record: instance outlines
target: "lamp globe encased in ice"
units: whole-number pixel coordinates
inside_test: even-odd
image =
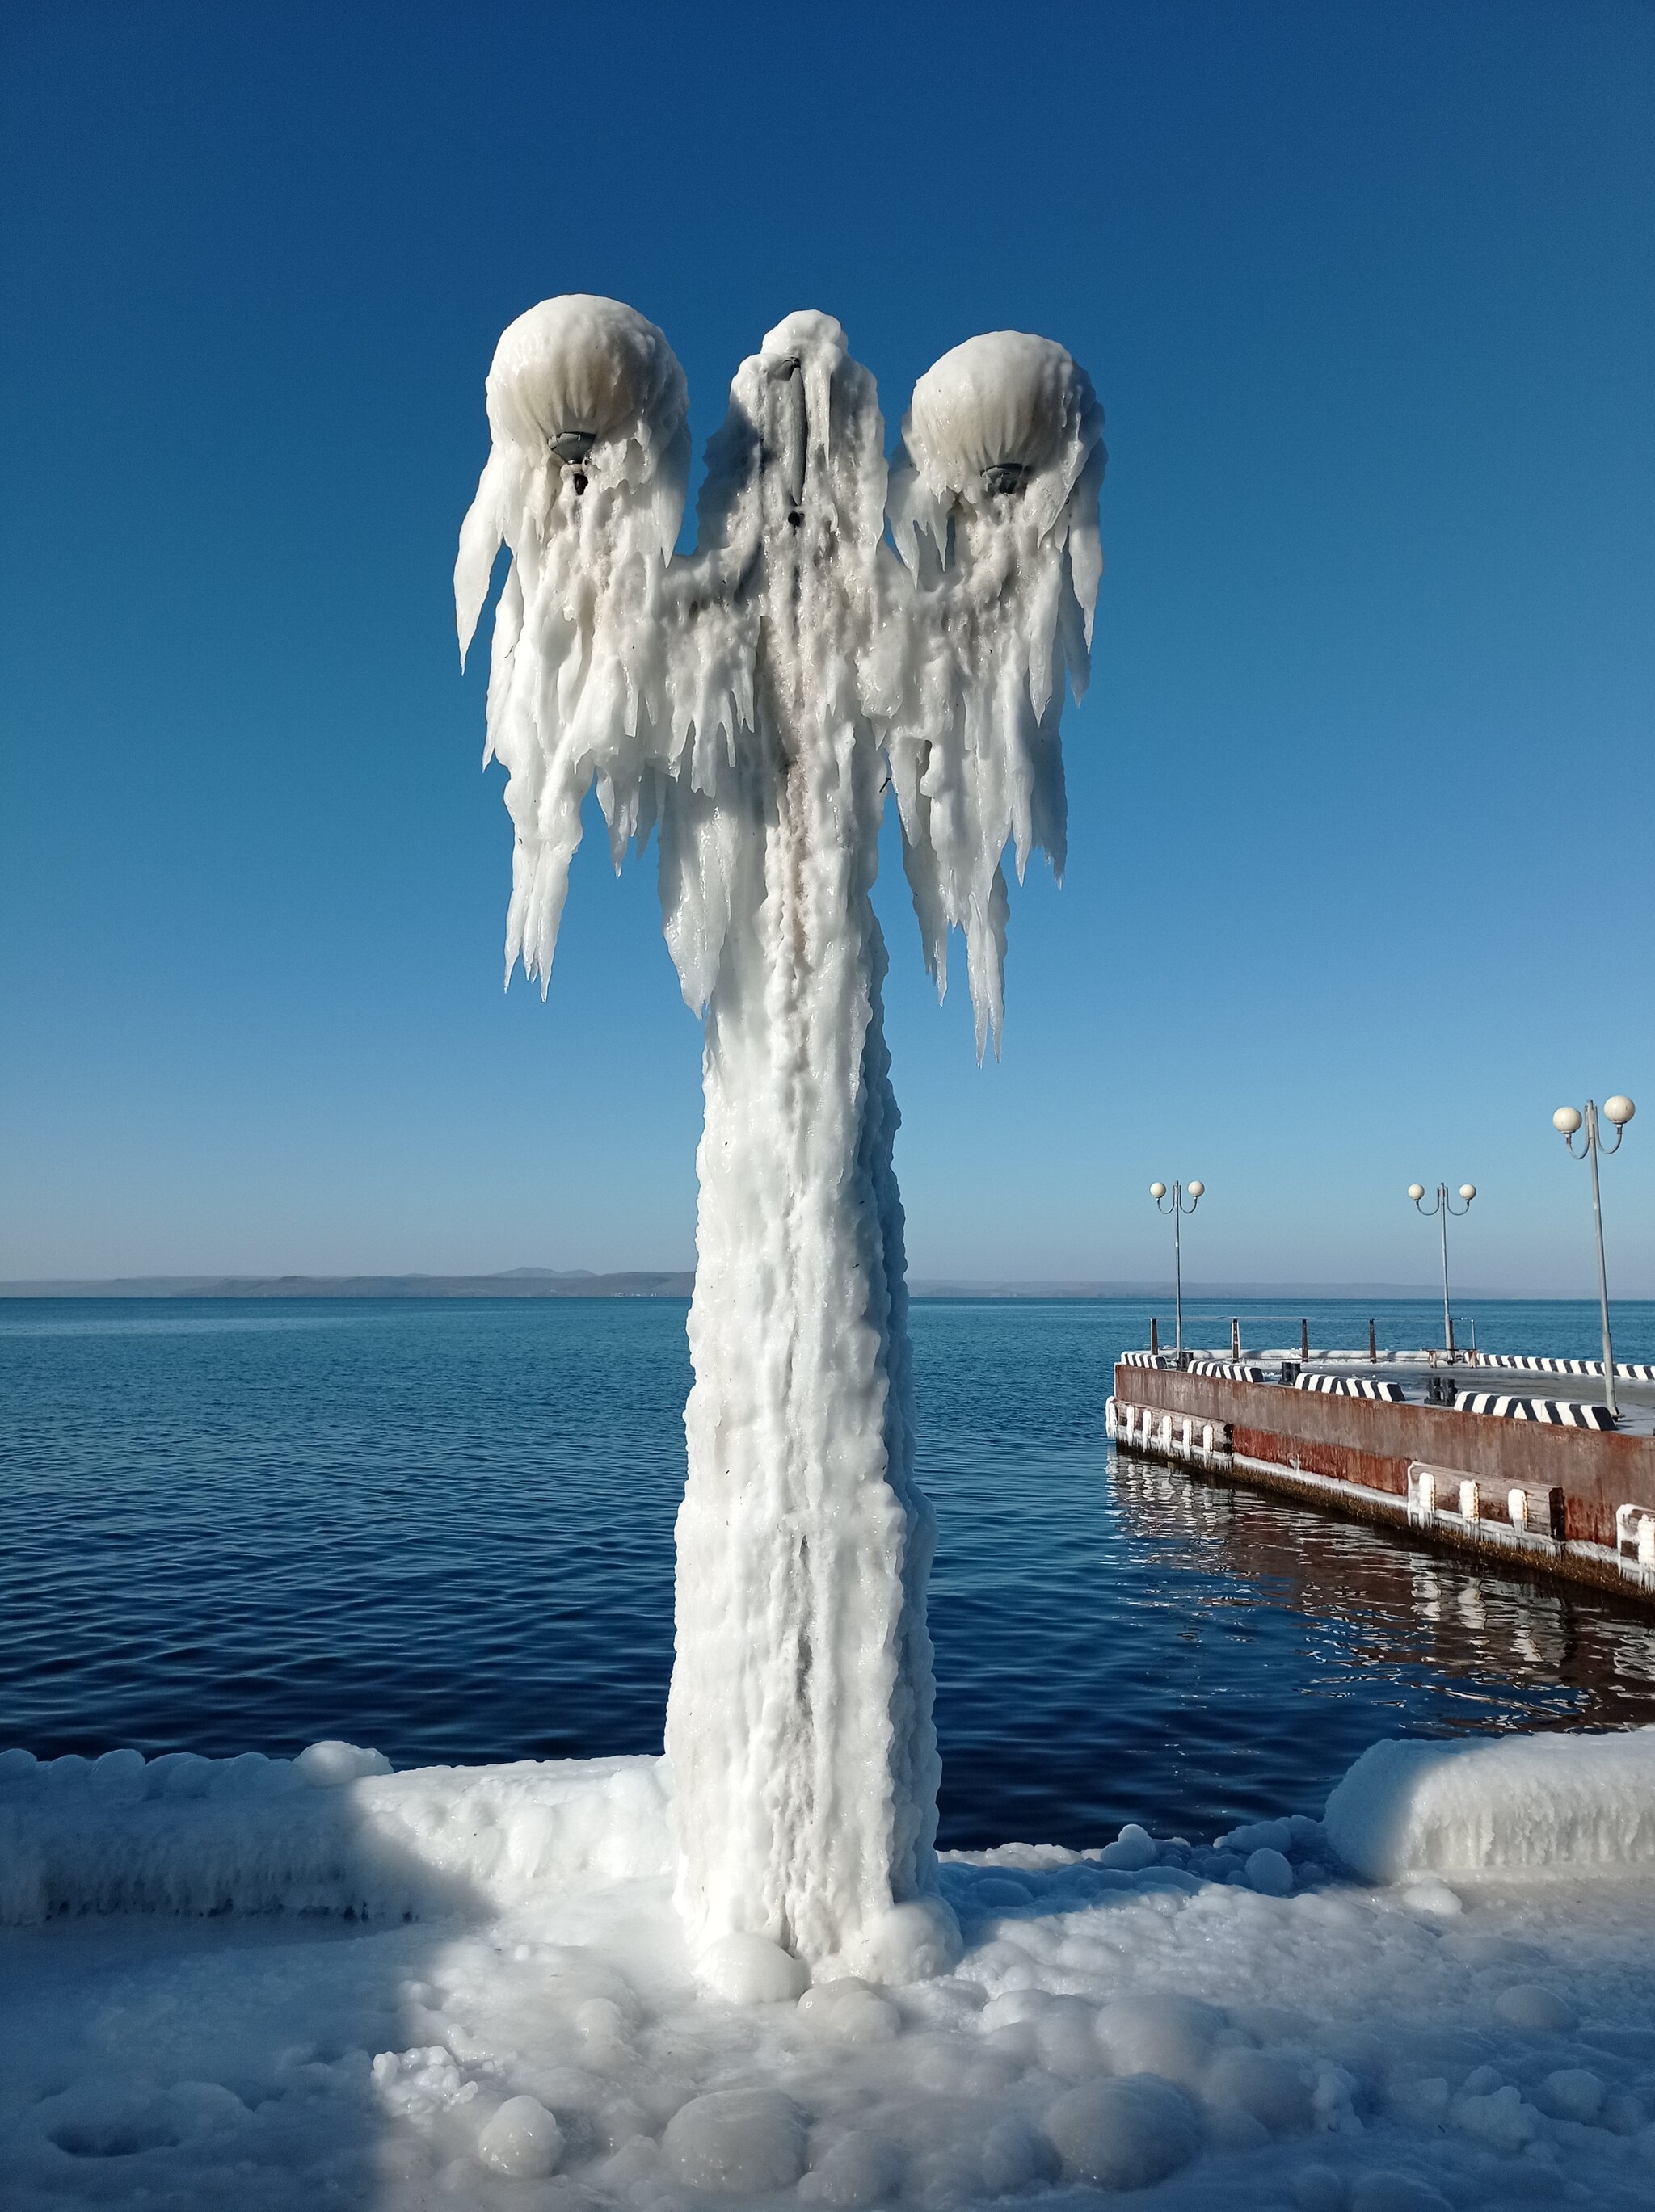
[[[572,294],[543,301],[508,325],[497,345],[485,386],[489,422],[496,436],[532,451],[548,447],[564,461],[583,460],[596,443],[627,434],[665,444],[687,411],[687,394],[683,373],[662,331],[634,309],[602,296]]]
[[[1052,341],[1022,332],[999,331],[972,337],[945,355],[916,382],[904,434],[921,468],[934,483],[969,499],[1015,493],[1062,459],[1066,443],[1076,446],[1065,474],[1071,483],[1085,458],[1086,444],[1076,436],[1095,404],[1089,382],[1064,348]]]
[[[1625,1095],[1616,1094],[1605,1100],[1603,1110],[1606,1118],[1617,1127],[1622,1127],[1634,1117],[1635,1111],[1634,1102]]]
[[[1566,1107],[1556,1110],[1552,1118],[1555,1128],[1567,1137],[1578,1132],[1581,1127],[1583,1117],[1579,1110],[1572,1107]]]
[[[1410,1199],[1417,1202],[1422,1199],[1425,1194],[1424,1186],[1417,1182],[1413,1182],[1409,1186],[1407,1194]]]
[[[1063,348],[1024,333],[1006,331],[978,336],[948,351],[917,381],[912,397],[912,427],[934,466],[956,490],[965,489],[977,479],[1003,473],[1012,481],[984,486],[990,490],[1009,489],[1051,458],[1064,427],[1064,380],[1072,365]]]

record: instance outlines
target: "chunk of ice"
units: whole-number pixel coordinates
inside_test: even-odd
[[[755,2087],[712,2092],[688,2101],[669,2121],[662,2136],[662,2148],[668,2167],[683,2185],[700,2191],[745,2195],[793,2187],[805,2168],[805,2128],[798,2106],[779,2091]]]
[[[1341,1858],[1371,1881],[1393,1882],[1411,1870],[1491,1875],[1550,1871],[1578,1875],[1646,1870],[1655,1865],[1655,1729],[1617,1733],[1512,1735],[1445,1741],[1387,1740],[1365,1752],[1329,1796],[1326,1820],[1328,1838]]]
[[[1201,2148],[1202,2131],[1198,2111],[1188,2097],[1171,2082],[1147,2073],[1082,2085],[1061,2095],[1046,2112],[1045,2126],[1069,2179],[1110,2190],[1140,2189],[1165,2178],[1194,2159]]]
[[[546,2178],[556,2170],[563,2153],[563,2136],[556,2118],[532,2095],[522,2094],[508,2099],[486,2124],[478,2140],[478,2156],[484,2166],[496,2173],[514,2179],[531,2180]]]

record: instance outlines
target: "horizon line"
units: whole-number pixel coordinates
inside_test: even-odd
[[[694,1285],[694,1269],[565,1270],[520,1267],[494,1271],[153,1274],[98,1277],[27,1278],[0,1281],[0,1298],[222,1299],[359,1297],[690,1297]],[[1064,1299],[1142,1304],[1174,1298],[1171,1281],[1097,1279],[934,1276],[910,1279],[910,1297],[936,1298]],[[1433,1286],[1380,1282],[1321,1282],[1291,1277],[1281,1281],[1200,1281],[1185,1285],[1186,1303],[1229,1299],[1249,1304],[1273,1299],[1391,1304],[1439,1304],[1441,1292]],[[1456,1303],[1595,1303],[1589,1291],[1566,1292],[1469,1286],[1456,1293]],[[1630,1294],[1618,1304],[1646,1303]]]

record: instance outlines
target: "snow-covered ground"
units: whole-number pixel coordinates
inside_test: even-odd
[[[0,1759],[1,2166],[9,2206],[564,2208],[787,2202],[959,2206],[1011,2195],[1140,2188],[1153,2205],[1377,2212],[1524,2203],[1646,2208],[1655,2197],[1655,1732],[1377,1748],[1334,1794],[1328,1824],[1303,1815],[1237,1832],[1217,1846],[1126,1833],[1098,1852],[1019,1844],[946,1858],[940,1878],[965,1940],[957,1966],[904,1987],[837,1981],[796,1992],[797,1969],[761,1944],[719,1968],[724,1985],[776,1994],[734,2002],[697,1980],[672,1906],[667,1776],[652,1759],[390,1772],[374,1754],[318,1746],[298,1762]],[[1351,1858],[1397,1878],[1375,1888],[1347,1869]]]

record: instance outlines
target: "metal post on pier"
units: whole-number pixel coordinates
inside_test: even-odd
[[[1301,1320],[1301,1341],[1300,1352],[1301,1363],[1307,1363],[1309,1359],[1308,1320]]]
[[[1241,1357],[1240,1326],[1238,1318],[1232,1318],[1231,1324],[1231,1354],[1232,1362],[1239,1363]]]
[[[1445,1356],[1451,1362],[1455,1357],[1454,1328],[1450,1306],[1447,1231],[1446,1224],[1450,1215],[1461,1216],[1468,1212],[1477,1191],[1469,1182],[1459,1186],[1459,1198],[1464,1202],[1457,1209],[1451,1204],[1448,1186],[1439,1182],[1432,1209],[1423,1207],[1424,1187],[1417,1182],[1409,1186],[1408,1193],[1423,1218],[1440,1217]]]
[[[1158,1355],[1159,1348],[1159,1329],[1157,1318],[1152,1316],[1150,1322],[1150,1349],[1152,1355]]]
[[[1175,1224],[1175,1357],[1177,1367],[1182,1371],[1185,1362],[1182,1316],[1181,1220],[1185,1213],[1192,1214],[1204,1192],[1204,1182],[1195,1179],[1186,1186],[1175,1179],[1169,1193],[1166,1184],[1159,1181],[1151,1184],[1150,1193],[1159,1211],[1171,1214]]]
[[[1573,1108],[1560,1109],[1553,1116],[1554,1126],[1562,1134],[1571,1156],[1590,1159],[1598,1270],[1605,1405],[1611,1418],[1618,1418],[1606,1274],[1598,1169],[1599,1151],[1608,1156],[1619,1149],[1627,1126],[1636,1110],[1631,1098],[1618,1094],[1606,1100],[1601,1112],[1616,1128],[1613,1145],[1602,1144],[1597,1107],[1589,1097],[1584,1114],[1585,1152],[1575,1153],[1573,1138],[1584,1125],[1581,1112]]]
[[[1374,1320],[1371,1318],[1368,1324],[1368,1356],[1370,1363],[1377,1363],[1378,1357],[1376,1328]]]

